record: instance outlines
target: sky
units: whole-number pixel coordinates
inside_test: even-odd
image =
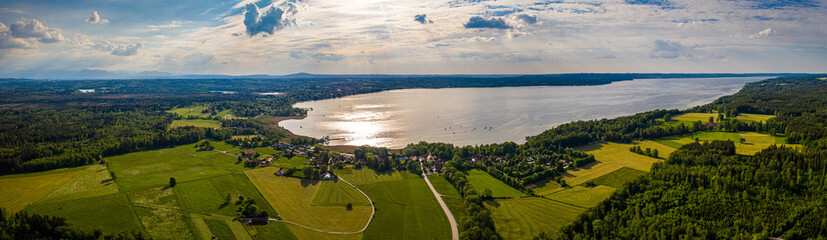
[[[131,72],[156,71],[177,74],[287,74],[301,72],[325,74],[528,74],[602,72],[672,73],[827,72],[827,0],[617,0],[613,1],[531,0],[256,0],[140,0],[1,0],[0,5],[0,75],[33,70],[97,70]]]

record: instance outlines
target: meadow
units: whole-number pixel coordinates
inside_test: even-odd
[[[355,206],[370,206],[370,204],[364,196],[351,186],[342,182],[332,181],[321,181],[311,203],[314,206],[345,206],[349,203]]]
[[[473,169],[466,172],[466,177],[470,184],[479,192],[483,191],[485,189],[491,189],[493,197],[498,198],[517,197],[526,196],[524,193],[514,188],[491,176],[487,173],[483,171],[477,169]]]
[[[53,216],[57,216],[65,218],[68,223],[79,228],[88,230],[99,229],[108,233],[115,233],[134,230],[143,231],[143,227],[140,221],[136,215],[125,194],[121,193],[117,193],[97,197],[77,199],[54,203],[38,204],[30,206],[24,211]]]
[[[673,148],[679,148],[684,145],[690,143],[695,142],[696,138],[699,141],[726,140],[733,141],[736,147],[736,153],[744,155],[752,155],[768,147],[773,144],[781,145],[785,145],[789,147],[793,147],[802,148],[802,146],[797,144],[787,144],[785,137],[772,136],[767,134],[752,132],[731,132],[703,131],[701,132],[697,132],[675,136],[661,138],[654,141]],[[742,138],[745,140],[743,143],[739,140]]]
[[[616,188],[604,185],[600,185],[592,187],[576,186],[565,189],[546,196],[549,199],[585,208],[596,206],[600,202],[608,198],[616,189]]]
[[[239,118],[231,114],[229,110],[224,110],[213,115],[209,112],[203,112],[209,107],[201,105],[203,106],[196,106],[181,108],[176,108],[166,111],[170,113],[176,114],[185,118],[194,117],[196,118],[209,119],[217,117],[220,118]]]
[[[184,120],[174,120],[172,124],[171,124],[169,128],[183,127],[190,126],[197,127],[212,128],[216,129],[220,128],[220,124],[217,120],[197,119],[188,119]]]
[[[542,198],[534,197],[526,197],[524,198],[500,199],[492,201],[488,201],[484,204],[491,211],[497,231],[505,240],[512,240],[531,239],[542,232],[546,232],[551,234],[555,234],[559,228],[574,221],[579,214],[587,209],[571,205],[564,203]]]
[[[47,195],[38,201],[37,204],[58,202],[68,200],[106,195],[119,192],[117,184],[111,176],[109,172],[104,165],[92,165],[76,175],[64,184]]]
[[[428,175],[429,180],[439,194],[446,196],[460,198],[461,196],[458,190],[449,182],[442,176],[434,174],[432,175]]]
[[[4,208],[11,212],[16,212],[25,208],[29,205],[39,200],[64,184],[84,170],[76,168],[69,171],[61,170],[57,170],[46,172],[42,174],[24,174],[16,176],[5,176],[0,179],[0,207]]]
[[[160,188],[168,185],[170,177],[173,177],[180,182],[210,177],[229,173],[228,171],[219,167],[214,164],[198,158],[184,151],[174,148],[168,148],[159,150],[131,153],[107,158],[110,170],[115,173],[117,182],[121,190],[131,190],[150,187],[156,187]]]
[[[371,207],[354,205],[352,210],[347,210],[345,206],[315,206],[311,204],[321,185],[321,181],[274,176],[275,168],[266,168],[244,172],[261,193],[267,201],[279,214],[284,220],[289,221],[320,230],[338,232],[352,232],[361,230],[367,222],[371,212]]]
[[[364,233],[364,239],[449,239],[451,234],[449,225],[444,213],[425,182],[420,176],[405,172],[395,172],[391,174],[379,174],[373,173],[372,177],[368,175],[374,170],[354,170],[354,175],[362,176],[364,181],[356,185],[362,190],[374,201],[376,208],[376,214],[371,224]],[[345,177],[348,181],[352,178]]]

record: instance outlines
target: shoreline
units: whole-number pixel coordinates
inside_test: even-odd
[[[289,140],[294,138],[301,137],[313,138],[313,137],[301,135],[296,134],[289,130],[278,125],[281,121],[293,119],[303,119],[307,117],[306,115],[302,116],[290,116],[284,117],[268,116],[263,118],[271,123],[271,127],[281,129],[287,132],[288,136],[281,140],[289,141]],[[360,146],[352,145],[341,145],[327,146],[323,146],[330,150],[345,153],[352,153]],[[402,149],[394,149],[388,148],[392,152],[398,152]]]

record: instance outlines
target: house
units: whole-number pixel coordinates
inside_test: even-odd
[[[328,172],[323,175],[323,180],[331,180],[335,178],[335,176]]]
[[[715,122],[709,122],[703,125],[706,126],[708,128],[718,128],[719,124]]]
[[[594,187],[595,185],[596,184],[592,181],[588,181],[587,183],[586,181],[586,186],[590,187]]]
[[[255,153],[255,151],[251,149],[247,150],[246,150],[242,152],[242,156],[253,156]]]
[[[279,171],[274,174],[277,176],[285,176],[285,175],[287,171],[286,169],[280,169]]]

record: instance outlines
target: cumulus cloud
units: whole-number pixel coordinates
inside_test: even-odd
[[[518,20],[521,21],[526,24],[533,24],[537,23],[537,17],[533,15],[525,14],[520,14],[516,16],[517,21]]]
[[[247,34],[252,37],[260,33],[266,33],[272,35],[277,30],[296,25],[296,16],[299,10],[299,7],[295,1],[286,1],[278,6],[272,5],[266,11],[261,11],[255,3],[250,3],[245,6],[245,17],[243,22],[246,27]]]
[[[470,18],[468,22],[464,24],[464,28],[481,28],[504,29],[511,29],[513,26],[508,25],[503,18],[493,18],[487,19],[477,16],[475,16]]]
[[[655,40],[654,43],[655,45],[649,57],[655,58],[659,58],[674,59],[683,56],[692,56],[688,51],[694,48],[691,46],[687,46],[679,42],[672,41],[666,40]]]
[[[102,24],[107,23],[110,21],[107,19],[103,19],[105,18],[100,17],[97,11],[93,11],[93,12],[86,20],[86,22],[93,24]]]
[[[750,38],[754,38],[757,39],[766,37],[771,36],[775,34],[775,31],[770,28],[767,28],[755,34],[749,36]]]
[[[122,45],[118,46],[112,50],[111,55],[122,56],[132,56],[137,54],[139,49],[143,47],[143,43],[138,42],[140,43]]]
[[[415,14],[414,20],[422,24],[434,23],[432,22],[434,21],[427,19],[427,18],[426,14],[417,14],[416,16]]]
[[[343,55],[339,54],[328,53],[318,52],[309,52],[299,51],[295,51],[290,53],[290,57],[297,59],[307,59],[305,58],[313,59],[317,61],[340,61],[344,59]]]
[[[44,26],[38,21],[34,19],[30,19],[28,22],[18,21],[12,24],[9,28],[12,36],[16,38],[33,39],[43,43],[52,43],[60,41],[64,39],[63,35],[59,31],[58,29],[54,29],[48,28]]]

